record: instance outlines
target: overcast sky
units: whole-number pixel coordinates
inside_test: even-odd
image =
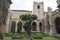
[[[23,10],[33,10],[33,1],[42,2],[43,1],[44,3],[44,10],[47,11],[47,7],[51,7],[54,11],[57,7],[57,3],[56,2],[57,0],[11,0],[13,4],[11,4],[10,9]]]

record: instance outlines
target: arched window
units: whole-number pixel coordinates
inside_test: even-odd
[[[37,9],[40,9],[40,5],[39,6],[38,4]]]
[[[32,24],[32,31],[36,31],[36,23],[34,21]]]
[[[55,20],[55,24],[57,33],[60,34],[60,17],[56,17]]]
[[[40,21],[39,24],[40,31],[42,31],[42,23]]]

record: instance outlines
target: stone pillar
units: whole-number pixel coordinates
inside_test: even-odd
[[[49,31],[48,32],[49,23],[49,19],[48,14],[46,14],[44,20],[44,33],[48,33]]]
[[[54,27],[52,21],[53,21],[52,18],[52,10],[49,6],[48,9],[49,21],[50,32],[49,33],[50,35],[54,35]]]
[[[12,12],[9,8],[8,12],[7,23],[7,32],[11,32],[11,25],[12,19],[11,21],[12,13]]]
[[[6,31],[7,29],[7,33],[10,32],[11,26],[11,12],[9,8],[8,13],[6,24],[7,28]]]
[[[42,32],[44,32],[44,20],[42,20]]]
[[[49,34],[49,24],[47,19],[46,18],[44,29],[45,29],[44,32],[48,34]]]
[[[15,32],[17,32],[17,21],[16,23]]]
[[[37,32],[40,32],[39,25],[39,21],[37,21],[37,28],[36,26]]]
[[[48,8],[48,12],[49,20],[49,24],[52,25],[52,10],[49,6]]]
[[[21,32],[25,32],[24,28],[23,27],[24,23],[25,25],[25,21],[22,21],[22,28]]]
[[[9,13],[8,13],[7,24],[6,22],[7,30],[7,34],[9,31],[9,26],[10,28],[9,23]]]

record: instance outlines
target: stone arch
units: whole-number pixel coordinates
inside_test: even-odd
[[[22,22],[20,20],[17,24],[17,32],[21,32],[22,28]]]
[[[32,25],[32,31],[36,31],[36,26],[37,26],[36,22],[33,22]]]
[[[42,30],[42,22],[39,22],[39,28],[41,32]]]
[[[60,17],[56,17],[55,19],[55,23],[56,31],[59,35],[60,33]]]

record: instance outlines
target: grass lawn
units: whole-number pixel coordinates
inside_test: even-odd
[[[12,40],[12,37],[4,37],[4,40]]]
[[[33,32],[32,37],[33,40],[37,37],[38,38],[42,38],[44,40],[60,40],[60,37],[55,36],[51,36],[47,34],[41,33],[34,33]],[[35,37],[35,38],[34,39],[34,37]]]
[[[60,37],[50,36],[48,34],[40,33],[35,32],[37,33],[32,33],[31,35],[31,39],[33,40],[38,39],[49,40],[60,40]],[[7,40],[12,40],[12,38],[19,38],[17,37],[18,33],[13,33],[15,34],[11,33],[8,33],[10,34],[5,34],[4,39]],[[20,33],[21,38],[24,40],[26,40],[26,38],[24,33]]]
[[[60,40],[59,38],[53,37],[43,37],[43,40]]]

